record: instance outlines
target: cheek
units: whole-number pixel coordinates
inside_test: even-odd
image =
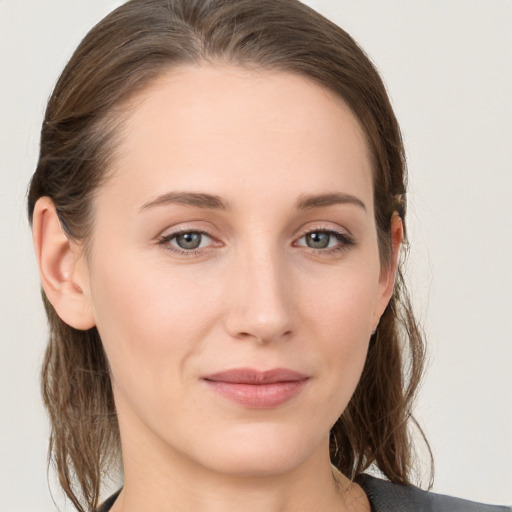
[[[324,338],[332,340],[333,344],[349,344],[370,334],[375,313],[379,294],[379,276],[377,264],[361,261],[355,264],[328,270],[321,275],[316,275],[302,282],[302,291],[297,295],[302,303],[303,313],[309,317],[303,324],[312,323],[318,331]]]
[[[113,379],[118,383],[135,380],[155,386],[163,383],[163,379],[178,380],[188,358],[197,350],[216,315],[215,306],[218,302],[212,295],[215,291],[214,286],[205,287],[199,294],[188,272],[164,267],[146,261],[143,265],[135,256],[115,259],[109,262],[103,261],[95,267],[93,286],[91,294],[98,329],[111,367]]]
[[[311,282],[305,284],[310,293],[299,293],[303,306],[303,318],[301,323],[305,328],[305,338],[316,340],[316,346],[310,344],[305,349],[310,351],[308,358],[320,358],[319,365],[325,377],[324,382],[326,399],[330,406],[319,405],[318,414],[328,411],[332,416],[328,419],[332,424],[346,407],[357,385],[365,363],[379,289],[377,272],[368,272],[368,267],[363,266],[341,269],[330,273],[330,277],[316,281],[322,283],[321,287],[313,287]]]

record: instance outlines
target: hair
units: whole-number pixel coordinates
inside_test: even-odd
[[[289,72],[312,80],[341,98],[355,114],[365,134],[372,161],[375,216],[381,265],[391,264],[391,216],[398,213],[405,225],[406,203],[406,164],[400,130],[380,76],[367,56],[346,32],[298,0],[131,0],[108,15],[85,36],[63,71],[48,102],[41,134],[40,157],[28,191],[28,214],[31,222],[37,198],[48,195],[54,203],[62,226],[70,239],[88,243],[93,223],[91,206],[95,192],[108,176],[109,165],[115,153],[125,105],[160,76],[178,66],[220,62],[234,65]],[[392,482],[408,484],[416,467],[410,425],[416,424],[411,411],[424,366],[425,351],[422,333],[415,320],[407,294],[400,261],[393,294],[370,344],[360,382],[346,409],[330,431],[331,462],[351,480],[373,465]],[[43,292],[50,333],[42,370],[42,394],[51,422],[49,458],[55,465],[62,488],[79,511],[95,510],[103,479],[120,456],[120,439],[107,359],[96,327],[82,332],[67,325],[58,316]]]

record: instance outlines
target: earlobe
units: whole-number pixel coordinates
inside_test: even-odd
[[[42,286],[50,302],[61,319],[67,324],[76,329],[85,330],[95,326],[95,322],[91,309],[88,295],[85,290],[86,277],[84,265],[79,265],[80,256],[77,246],[68,237],[62,228],[59,218],[52,200],[47,197],[42,197],[36,203],[33,216],[33,239]]]

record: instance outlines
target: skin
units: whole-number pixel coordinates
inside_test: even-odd
[[[328,431],[345,408],[361,375],[370,336],[391,297],[402,230],[398,217],[392,221],[393,258],[390,267],[381,268],[374,217],[371,166],[362,129],[344,102],[305,78],[281,72],[257,71],[219,65],[173,69],[136,98],[126,119],[111,178],[98,191],[94,204],[94,227],[88,256],[62,233],[50,199],[39,199],[34,217],[34,237],[44,288],[62,320],[79,329],[97,325],[109,361],[121,433],[124,467],[124,489],[112,511],[315,511],[370,510],[363,491],[340,474],[334,479],[328,452]],[[308,376],[299,394],[279,406],[262,409],[244,406],[220,395],[204,382],[204,375],[241,367],[258,369],[289,368]],[[210,194],[224,204],[194,204],[184,193]],[[334,204],[305,203],[305,197],[339,193]],[[176,238],[176,232],[196,233],[197,249],[179,248],[187,238]],[[310,233],[328,247],[313,247],[315,239]]]

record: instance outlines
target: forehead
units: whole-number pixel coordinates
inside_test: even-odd
[[[114,181],[130,182],[138,194],[147,198],[158,192],[157,188],[166,186],[177,190],[199,187],[205,192],[220,194],[234,186],[239,191],[266,192],[270,189],[294,189],[296,193],[339,191],[353,193],[358,190],[336,190],[342,188],[371,190],[371,167],[364,133],[351,111],[339,97],[309,79],[291,73],[243,68],[225,65],[204,65],[175,68],[167,72],[131,101],[129,112],[124,122],[116,159],[113,166]]]

